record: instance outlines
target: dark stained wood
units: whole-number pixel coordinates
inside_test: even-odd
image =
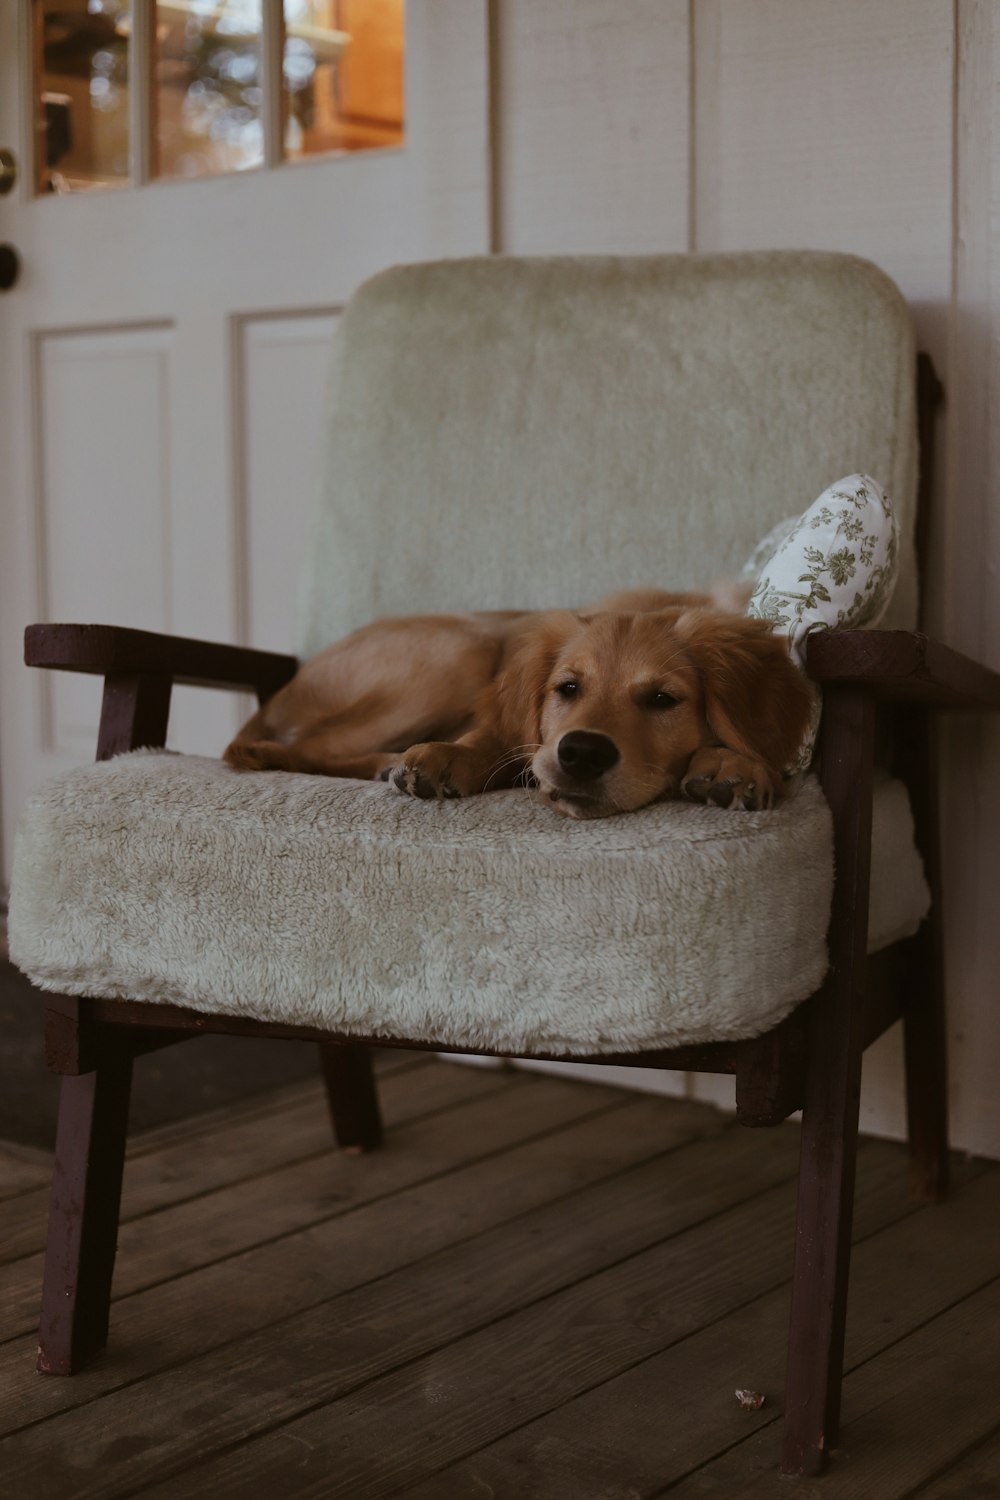
[[[77,997],[44,992],[43,1017],[46,1062],[51,1071],[64,1075],[75,1075],[91,1071],[105,1059],[132,1058],[187,1040],[185,1032],[151,1026],[142,1028],[119,1025],[96,1028],[81,1016],[87,1002]]]
[[[899,712],[896,723],[897,767],[909,789],[916,837],[931,895],[931,911],[915,938],[907,945],[905,983],[904,1048],[908,1131],[912,1190],[918,1199],[934,1202],[945,1195],[948,1184],[948,1081],[941,857],[937,807],[939,772],[935,726],[916,711]]]
[[[864,1025],[864,1047],[866,1048],[903,1016],[910,996],[909,982],[913,960],[914,939],[908,939],[891,945],[868,956],[866,967]]]
[[[872,689],[880,700],[922,703],[929,707],[947,710],[994,711],[1000,708],[1000,675],[923,633],[894,630],[829,631],[813,633],[808,642],[807,665],[809,675],[824,687],[835,683],[863,685]]]
[[[871,829],[874,705],[870,692],[836,684],[826,691],[820,742],[823,790],[833,814],[835,879],[829,934],[830,967],[820,993],[810,1002],[809,1065],[806,1075],[786,1393],[782,1472],[819,1474],[837,1440],[851,1233],[863,1039]]]
[[[172,685],[171,679],[165,675],[114,673],[105,677],[96,759],[101,762],[128,751],[140,748],[159,748],[165,746]]]
[[[996,1407],[986,1396],[995,1379],[995,1352],[983,1330],[995,1329],[1000,1319],[1000,1279],[970,1281],[969,1273],[991,1232],[989,1213],[967,1218],[968,1233],[975,1237],[968,1260],[953,1272],[957,1301],[951,1306],[935,1295],[935,1281],[948,1272],[942,1256],[916,1257],[921,1283],[902,1292],[907,1302],[916,1303],[910,1334],[898,1343],[886,1336],[883,1315],[872,1296],[864,1301],[875,1337],[868,1341],[869,1355],[847,1378],[845,1404],[848,1420],[835,1474],[816,1481],[783,1481],[768,1461],[774,1438],[767,1426],[684,1480],[682,1494],[700,1500],[774,1500],[822,1500],[831,1493],[838,1500],[923,1500],[922,1480],[947,1469],[951,1483],[929,1491],[954,1500],[995,1500],[997,1490],[966,1488],[962,1471],[962,1456],[996,1426]],[[896,1250],[896,1281],[891,1262],[880,1258],[874,1283],[882,1298],[900,1298],[898,1266],[914,1264],[909,1236],[899,1233],[887,1238],[886,1250]],[[958,1223],[949,1248],[954,1256],[961,1230]],[[920,1299],[928,1310],[925,1323],[919,1316]],[[996,1204],[997,1182],[993,1182],[989,1195]]]
[[[183,1360],[207,1371],[210,1351],[234,1347],[235,1363],[246,1368],[278,1319],[299,1350],[327,1334],[334,1370],[314,1375],[339,1387],[349,1382],[348,1353],[376,1371],[438,1346],[456,1329],[489,1319],[490,1310],[518,1305],[536,1289],[517,1285],[503,1254],[514,1240],[532,1239],[544,1286],[565,1287],[577,1266],[604,1265],[603,1233],[592,1233],[595,1210],[637,1200],[644,1222],[608,1232],[630,1242],[648,1241],[658,1217],[656,1181],[685,1183],[690,1216],[692,1196],[707,1204],[718,1192],[729,1152],[714,1156],[707,1145],[727,1133],[705,1108],[667,1107],[655,1100],[609,1100],[563,1080],[534,1080],[520,1095],[520,1111],[483,1098],[400,1132],[394,1164],[388,1151],[379,1155],[378,1180],[351,1196],[351,1159],[326,1153],[327,1194],[320,1175],[293,1172],[284,1188],[291,1231],[275,1239],[273,1208],[256,1220],[250,1183],[209,1209],[213,1233],[236,1220],[244,1240],[234,1260],[235,1233],[220,1247],[189,1235],[191,1219],[181,1205],[134,1225],[120,1246],[122,1284],[114,1310],[123,1349],[129,1350],[129,1376],[154,1376]],[[82,1382],[51,1382],[36,1402],[9,1388],[14,1364],[0,1352],[0,1430],[80,1406],[121,1384],[121,1369],[97,1364]],[[791,1178],[796,1169],[793,1143],[774,1158],[749,1143],[734,1142],[733,1167],[768,1161],[768,1182]],[[580,1248],[568,1251],[567,1263],[549,1247],[566,1211]],[[669,1154],[703,1141],[707,1147],[688,1163],[669,1167]],[[189,1263],[182,1271],[168,1243],[177,1234],[186,1238]],[[450,1298],[459,1305],[439,1321],[435,1310]],[[210,1443],[211,1413],[207,1412],[201,1442]],[[420,1157],[424,1141],[436,1147],[429,1161]],[[502,1244],[489,1244],[492,1230],[502,1230]],[[279,1203],[280,1177],[274,1172],[274,1203]],[[434,1299],[423,1313],[421,1295]],[[494,1290],[496,1264],[504,1268]]]
[[[928,565],[930,556],[933,514],[932,495],[935,470],[937,419],[944,400],[944,391],[928,353],[920,352],[917,359],[917,406],[919,445],[919,467],[915,541],[918,579],[925,580],[929,577]],[[922,589],[919,604],[919,624],[922,629],[925,625],[925,591]]]
[[[165,1162],[160,1190],[164,1203],[123,1223],[112,1317],[133,1371],[147,1374],[258,1331],[266,1320],[296,1314],[531,1210],[697,1140],[716,1139],[730,1127],[708,1107],[648,1098],[629,1099],[603,1087],[589,1093],[576,1082],[535,1077],[525,1093],[515,1085],[471,1094],[451,1107],[421,1115],[417,1098],[400,1097],[413,1116],[394,1129],[393,1148],[362,1164],[326,1146],[308,1168],[290,1156],[283,1199],[277,1181],[282,1168],[210,1191],[206,1214],[212,1239],[190,1233],[196,1209],[180,1201],[170,1201],[169,1163]],[[120,1383],[120,1369],[98,1363],[82,1381],[49,1381],[43,1397],[11,1386],[23,1349],[0,1345],[0,1432],[46,1413],[69,1409]],[[2,1273],[0,1304],[5,1332],[32,1334],[37,1323],[37,1279],[32,1256]],[[216,1150],[214,1133],[193,1139],[194,1148]],[[148,1201],[158,1188],[148,1164],[143,1177]],[[282,1202],[285,1216],[281,1236],[271,1234]],[[165,1295],[170,1303],[169,1323],[157,1326]],[[430,1065],[429,1072],[475,1071]],[[124,1203],[132,1202],[128,1163]],[[238,1254],[239,1279],[230,1274]],[[171,1251],[181,1236],[181,1256]]]
[[[938,804],[940,777],[937,727],[916,709],[899,708],[894,714],[895,770],[907,785],[914,817],[915,835],[931,894],[931,912],[916,937],[906,948],[907,971],[901,985],[907,997],[904,1042],[908,1130],[912,1191],[920,1201],[934,1201],[944,1196],[948,1186],[948,1104],[946,1003],[943,921],[943,891]],[[918,356],[918,413],[920,436],[920,468],[916,536],[918,577],[927,578],[931,543],[931,489],[934,477],[936,419],[944,394],[928,355]],[[926,623],[925,591],[920,598],[920,626]]]
[[[211,1236],[215,1254],[233,1254],[256,1242],[266,1225],[286,1233],[340,1208],[339,1199],[327,1202],[331,1183],[346,1181],[339,1166],[328,1161],[331,1141],[328,1116],[319,1086],[309,1085],[300,1104],[286,1097],[284,1107],[270,1106],[265,1115],[249,1117],[219,1132],[208,1156],[190,1137],[175,1137],[174,1144],[128,1156],[124,1177],[120,1240],[135,1247],[130,1269],[119,1273],[116,1296],[145,1284],[142,1277],[158,1278],[206,1262],[198,1229]],[[517,1082],[505,1074],[469,1069],[441,1069],[430,1064],[402,1078],[394,1076],[384,1080],[385,1112],[391,1130],[407,1126],[425,1148],[424,1170],[432,1172],[455,1158],[436,1122],[439,1115],[464,1117],[471,1137],[480,1139],[479,1106],[503,1093],[517,1106]],[[47,1195],[27,1193],[7,1206],[1,1255],[7,1261],[35,1255],[44,1245],[44,1211]],[[352,1205],[400,1186],[399,1166],[381,1152],[354,1169],[348,1179]],[[165,1231],[152,1244],[140,1225],[134,1232],[129,1226],[155,1212]],[[30,1319],[37,1314],[37,1284],[19,1286],[17,1306],[28,1308]],[[553,1099],[543,1092],[537,1104],[542,1113],[567,1107],[558,1089]],[[0,1291],[0,1311],[8,1320],[15,1310]],[[594,1102],[597,1111],[611,1107],[603,1096]],[[485,1112],[495,1129],[493,1102]],[[301,1219],[303,1202],[311,1218]]]
[[[28,1191],[43,1189],[51,1181],[52,1169],[52,1158],[50,1153],[40,1149],[3,1141],[0,1145],[0,1202],[10,1199]]]
[[[177,1005],[83,997],[79,999],[81,1025],[105,1032],[109,1027],[146,1027],[192,1034],[217,1033],[342,1044],[375,1044],[387,1048],[500,1057],[513,1055],[481,1048],[460,1047],[436,1040],[426,1041],[384,1036],[373,1038],[314,1027],[259,1021],[247,1016],[206,1013]],[[580,1054],[533,1051],[530,1057],[544,1060],[729,1073],[736,1073],[743,1049],[757,1046],[759,1038],[748,1042],[723,1042],[641,1052]]]
[[[919,1500],[994,1500],[1000,1493],[1000,1424],[984,1442],[978,1442],[942,1474],[914,1494],[919,1494]]]
[[[320,1044],[319,1049],[331,1120],[338,1145],[348,1152],[361,1152],[377,1148],[382,1143],[383,1131],[372,1067],[370,1048],[362,1044]]]
[[[749,1126],[772,1126],[780,1123],[802,1106],[807,1042],[808,1006],[801,1006],[777,1027],[753,1042],[743,1044],[738,1051],[736,1074],[736,1111],[740,1123]]]
[[[41,1373],[68,1375],[102,1349],[107,1339],[112,1274],[115,1256],[131,1075],[131,1061],[108,1062],[92,1073],[62,1079],[45,1263],[37,1367]]]
[[[273,1491],[278,1447],[267,1441],[266,1432],[333,1400],[344,1402],[336,1436],[319,1440],[328,1460],[336,1450],[337,1493],[350,1496],[388,1492],[372,1483],[426,1472],[432,1459],[459,1457],[470,1437],[486,1442],[529,1414],[616,1372],[742,1300],[746,1279],[736,1272],[751,1228],[759,1230],[759,1251],[750,1282],[764,1288],[784,1280],[797,1146],[794,1128],[785,1139],[738,1131],[647,1162],[514,1218],[471,1243],[414,1259],[393,1275],[331,1300],[186,1363],[186,1421],[180,1429],[163,1396],[172,1375],[152,1377],[143,1393],[143,1430],[160,1478],[175,1472],[180,1456],[203,1458],[264,1432],[251,1461],[262,1465],[261,1494]],[[12,1487],[41,1448],[58,1441],[80,1461],[96,1460],[133,1398],[106,1397],[105,1426],[96,1430],[88,1408],[56,1420],[49,1432],[12,1438],[0,1451],[6,1480]],[[426,1389],[447,1391],[449,1423],[428,1425]],[[414,1379],[406,1368],[415,1357],[430,1355],[424,1379]],[[291,1494],[314,1481],[315,1475],[288,1473]],[[719,1262],[721,1276],[698,1275],[708,1260]],[[507,1321],[499,1339],[490,1329],[500,1316]],[[373,1379],[377,1384],[353,1397],[354,1388]],[[265,1391],[261,1386],[262,1359],[269,1372]],[[759,1193],[764,1214],[749,1200]],[[684,1234],[683,1251],[671,1241]]]
[[[956,1196],[934,1210],[915,1206],[907,1193],[902,1147],[870,1142],[859,1150],[855,1289],[848,1340],[845,1452],[816,1491],[777,1478],[775,1428],[788,1297],[788,1240],[799,1127],[744,1132],[703,1106],[600,1089],[565,1079],[461,1068],[430,1060],[392,1075],[397,1093],[391,1149],[358,1162],[321,1144],[326,1131],[321,1090],[309,1085],[316,1157],[308,1174],[296,1168],[300,1126],[285,1141],[291,1090],[272,1107],[225,1112],[138,1144],[148,1188],[143,1214],[122,1230],[114,1352],[77,1381],[39,1381],[31,1374],[31,1337],[0,1344],[0,1468],[10,1489],[38,1500],[106,1500],[139,1492],[153,1500],[235,1500],[248,1494],[375,1496],[397,1491],[424,1500],[531,1495],[533,1500],[657,1494],[758,1495],[908,1497],[997,1428],[992,1363],[1000,1308],[980,1287],[1000,1275],[1000,1173],[981,1164],[959,1170]],[[206,1175],[181,1202],[185,1146],[192,1171],[222,1172],[233,1149],[250,1168],[257,1142],[273,1152],[272,1187],[250,1175],[232,1192]],[[470,1082],[477,1097],[423,1121],[413,1114],[425,1078]],[[732,1394],[738,1384],[765,1390],[761,1412],[740,1412]],[[275,1216],[282,1191],[300,1228],[282,1232]],[[30,1261],[9,1268],[31,1294]],[[234,1221],[250,1239],[218,1240]]]
[[[291,678],[299,665],[294,656],[114,626],[67,624],[35,624],[25,630],[25,663],[32,666],[114,676],[165,676],[177,683],[224,688],[252,689],[268,697]]]
[[[732,1350],[707,1371],[685,1359],[685,1345],[714,1323],[721,1328],[743,1305],[780,1287],[780,1315],[766,1333],[780,1359],[787,1305],[787,1241],[792,1214],[795,1128],[768,1135],[734,1130],[715,1143],[687,1148],[663,1160],[658,1201],[651,1171],[644,1167],[544,1210],[509,1225],[496,1243],[469,1246],[460,1254],[446,1252],[360,1294],[283,1324],[281,1365],[273,1369],[272,1406],[245,1382],[267,1357],[263,1335],[189,1366],[187,1391],[193,1409],[223,1377],[234,1396],[226,1432],[208,1417],[181,1439],[198,1455],[198,1467],[185,1473],[185,1500],[209,1495],[239,1496],[256,1474],[263,1490],[280,1487],[284,1496],[309,1495],[321,1474],[324,1494],[351,1498],[409,1492],[420,1479],[672,1348],[690,1386],[705,1394],[704,1374],[710,1373],[717,1390],[697,1408],[697,1439],[703,1456],[732,1442],[733,1389],[761,1360],[734,1362]],[[898,1152],[875,1152],[862,1194],[865,1230],[883,1229],[909,1208]],[[649,1389],[655,1424],[678,1443],[692,1416],[687,1399],[666,1403],[654,1383]],[[644,1446],[618,1440],[616,1493],[627,1495]],[[586,1437],[577,1452],[577,1481],[562,1492],[572,1497],[608,1493],[589,1484]],[[160,1463],[170,1463],[177,1440],[159,1421],[150,1431]],[[515,1468],[498,1494],[535,1496]],[[317,1357],[334,1343],[347,1369]],[[288,1454],[300,1447],[310,1462],[289,1465]],[[85,1437],[75,1428],[62,1439],[72,1448]],[[586,1273],[599,1246],[603,1269]],[[776,1180],[779,1155],[788,1175]],[[442,1475],[442,1498],[453,1494]],[[655,1480],[640,1493],[659,1493]],[[293,1378],[307,1364],[311,1375]]]
[[[908,1213],[898,1174],[873,1172],[884,1146],[859,1154],[856,1266],[847,1340],[847,1388],[844,1452],[834,1472],[816,1481],[797,1481],[777,1473],[775,1424],[780,1421],[781,1351],[787,1319],[787,1284],[764,1294],[696,1334],[499,1439],[406,1491],[408,1500],[469,1500],[514,1494],[514,1480],[531,1500],[565,1500],[566,1496],[712,1495],[731,1500],[750,1484],[763,1500],[808,1496],[838,1500],[857,1492],[872,1500],[913,1493],[893,1470],[907,1463],[909,1483],[932,1470],[919,1427],[907,1418],[884,1436],[873,1422],[861,1445],[854,1441],[852,1388],[881,1357],[891,1357],[896,1338],[909,1333],[900,1347],[907,1349],[927,1321],[946,1314],[957,1299],[974,1293],[997,1267],[1000,1226],[1000,1178],[995,1170],[964,1184],[947,1216]],[[732,1397],[735,1386],[756,1388],[766,1398],[757,1412],[740,1410]],[[979,1430],[993,1419],[985,1389],[969,1410]],[[963,1447],[930,1419],[943,1461]],[[950,1374],[933,1360],[921,1371],[927,1392]],[[883,1404],[896,1389],[891,1381],[870,1383],[871,1394]],[[949,1500],[973,1500],[963,1489],[953,1489]],[[721,1455],[705,1467],[705,1455],[714,1449]]]

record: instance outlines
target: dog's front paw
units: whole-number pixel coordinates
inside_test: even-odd
[[[403,794],[426,800],[458,798],[465,794],[452,772],[456,747],[452,743],[430,743],[412,747],[404,753],[398,762],[385,768],[380,774],[380,779],[388,782]]]
[[[763,762],[722,747],[706,747],[695,753],[682,780],[681,787],[683,795],[694,802],[704,803],[711,802],[723,808],[755,811],[771,807],[777,797],[774,776]]]

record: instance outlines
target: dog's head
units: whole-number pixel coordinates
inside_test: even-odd
[[[703,746],[721,745],[767,764],[779,782],[782,768],[794,759],[808,724],[813,693],[789,657],[785,639],[772,635],[767,623],[705,609],[668,609],[653,613],[544,616],[521,641],[500,684],[506,742],[535,747],[529,767],[541,791],[557,811],[576,818],[593,818],[630,810],[677,795],[692,755]]]

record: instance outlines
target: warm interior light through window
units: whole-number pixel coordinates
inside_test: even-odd
[[[151,115],[156,177],[195,177],[246,170],[264,164],[263,50],[262,0],[155,0],[153,15],[152,96],[142,102]],[[283,0],[283,152],[286,160],[400,145],[404,139],[404,0]],[[129,42],[132,0],[35,0],[36,103],[38,126],[38,191],[66,192],[129,182]]]
[[[129,176],[128,36],[131,0],[37,0],[33,11],[36,67],[37,183],[38,192],[68,192],[127,184]]]
[[[193,177],[244,170],[260,165],[264,156],[261,111],[262,0],[157,0],[155,50],[157,175],[164,177]]]
[[[285,32],[284,83],[287,100],[285,136],[285,154],[291,159],[336,151],[354,151],[400,144],[404,138],[404,0],[284,0]]]

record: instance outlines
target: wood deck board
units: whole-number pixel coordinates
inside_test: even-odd
[[[202,1132],[179,1132],[172,1141],[152,1151],[141,1147],[127,1156],[123,1186],[123,1221],[130,1222],[169,1203],[190,1203],[215,1191],[327,1156],[331,1145],[331,1127],[321,1086],[311,1083],[298,1091],[284,1090],[280,1109],[246,1115],[207,1136],[211,1149],[197,1148]],[[499,1070],[460,1068],[444,1070],[431,1064],[414,1070],[392,1071],[380,1082],[380,1101],[387,1128],[454,1107],[468,1098],[481,1098],[520,1086],[520,1076]],[[47,1185],[7,1206],[0,1242],[0,1264],[43,1248],[48,1195]]]
[[[996,1343],[983,1335],[984,1328],[996,1328],[1000,1319],[1000,1281],[999,1277],[929,1321],[847,1377],[844,1393],[843,1431],[837,1485],[838,1500],[906,1500],[927,1470],[932,1472],[962,1455],[996,1426]],[[703,1500],[740,1500],[745,1495],[770,1500],[780,1479],[760,1435],[685,1479],[682,1493]],[[821,1480],[791,1482],[786,1490],[793,1500],[821,1500],[827,1492]],[[858,1463],[859,1450],[866,1455],[863,1466]]]
[[[409,1500],[468,1500],[488,1494],[513,1495],[515,1475],[522,1494],[549,1500],[574,1492],[582,1500],[612,1493],[624,1450],[631,1454],[629,1481],[637,1494],[688,1493],[736,1494],[752,1467],[761,1464],[774,1488],[762,1487],[761,1494],[834,1496],[839,1500],[854,1492],[837,1483],[855,1442],[848,1380],[843,1448],[836,1474],[824,1476],[812,1490],[778,1475],[776,1423],[781,1412],[788,1291],[784,1285],[658,1355],[407,1491]],[[1000,1267],[1000,1175],[995,1171],[961,1183],[947,1214],[920,1213],[920,1231],[908,1215],[865,1237],[855,1248],[846,1355],[849,1372],[893,1345],[895,1339],[947,1311],[953,1301],[973,1292]],[[766,1395],[759,1414],[742,1411],[734,1397],[736,1388],[751,1388]],[[692,1474],[710,1443],[729,1450],[702,1475]],[[869,1491],[874,1500],[896,1492],[884,1486],[884,1461],[877,1462],[878,1484]],[[877,1467],[866,1458],[864,1473],[867,1480]]]
[[[598,1108],[604,1093],[549,1079],[544,1089],[532,1089],[532,1110],[489,1119],[490,1139],[482,1142],[467,1111],[454,1122],[461,1131],[462,1147],[449,1174],[401,1186],[396,1193],[240,1254],[235,1269],[229,1260],[212,1262],[173,1282],[157,1284],[115,1302],[115,1343],[107,1356],[72,1380],[50,1380],[27,1387],[15,1378],[30,1351],[31,1340],[19,1339],[0,1349],[0,1431],[6,1431],[175,1364],[261,1328],[264,1308],[272,1322],[324,1301],[548,1201],[577,1190],[641,1159],[667,1151],[701,1135],[718,1134],[723,1122],[716,1112],[699,1104],[665,1114],[657,1100],[635,1099],[616,1109]],[[37,1262],[23,1280],[21,1295],[26,1310],[37,1302]],[[508,1147],[500,1153],[468,1160],[477,1148],[496,1146],[498,1139]],[[206,1330],[205,1307],[213,1309],[212,1325]]]
[[[975,1445],[953,1464],[949,1464],[941,1474],[912,1492],[915,1500],[993,1500],[1000,1492],[1000,1426],[983,1441]]]
[[[7,1202],[6,1214],[10,1208],[9,1200],[30,1190],[45,1188],[51,1177],[52,1155],[36,1150],[24,1150],[0,1142],[0,1201]]]
[[[734,1172],[724,1170],[712,1141],[676,1154],[662,1158],[525,1215],[475,1241],[417,1261],[376,1283],[308,1310],[184,1366],[186,1425],[181,1435],[161,1389],[173,1376],[152,1377],[141,1390],[148,1458],[165,1474],[198,1444],[205,1453],[327,1401],[465,1333],[568,1285],[574,1293],[580,1278],[709,1213],[749,1186],[787,1176],[793,1165],[794,1140],[782,1151],[761,1152],[759,1138],[733,1132]],[[127,1423],[136,1393],[130,1388],[103,1401],[104,1430],[95,1433],[87,1409],[17,1435],[0,1446],[0,1466],[11,1484],[37,1472],[39,1455],[56,1439],[92,1476],[73,1475],[72,1490],[79,1500],[107,1489],[91,1489],[109,1431]],[[569,1232],[560,1236],[560,1255],[551,1253],[556,1222]],[[217,1413],[217,1392],[227,1391],[227,1417]],[[266,1394],[259,1388],[262,1365],[270,1370]],[[69,1476],[62,1475],[51,1492],[54,1496]],[[323,1359],[323,1351],[336,1351],[336,1358]]]
[[[130,1157],[134,1198],[121,1235],[110,1348],[90,1370],[70,1380],[34,1376],[32,1326],[40,1265],[32,1248],[0,1272],[0,1473],[24,1500],[248,1496],[441,1496],[569,1497],[775,1494],[797,1127],[751,1133],[684,1101],[638,1097],[562,1079],[473,1070],[429,1062],[386,1070],[381,1084],[395,1120],[385,1151],[348,1159],[331,1149],[319,1091],[304,1089],[140,1141]],[[870,1142],[860,1152],[843,1449],[819,1484],[780,1485],[790,1497],[971,1496],[994,1480],[999,1461],[994,1356],[1000,1319],[1000,1168],[958,1164],[959,1189],[947,1205],[916,1210],[907,1200],[905,1152]],[[37,1245],[45,1223],[42,1196],[29,1179],[3,1206],[15,1211],[23,1244]],[[740,1411],[731,1392],[738,1383],[767,1391],[768,1404],[755,1416]],[[267,1144],[254,1172],[253,1141]]]
[[[186,1495],[237,1495],[254,1474],[268,1488],[279,1473],[285,1496],[312,1493],[312,1477],[305,1469],[285,1476],[289,1438],[309,1446],[313,1465],[336,1468],[336,1479],[328,1481],[328,1494],[359,1497],[387,1493],[467,1454],[539,1412],[553,1409],[664,1347],[729,1314],[764,1290],[783,1285],[789,1273],[795,1186],[790,1176],[774,1185],[778,1140],[749,1136],[751,1144],[772,1148],[755,1160],[732,1161],[730,1141],[713,1143],[716,1162],[694,1161],[695,1147],[680,1153],[693,1173],[696,1207],[684,1214],[684,1175],[662,1185],[661,1239],[650,1248],[628,1254],[622,1241],[616,1262],[550,1295],[533,1281],[522,1299],[529,1304],[491,1327],[460,1336],[413,1364],[372,1379],[337,1402],[338,1422],[331,1428],[326,1404],[252,1442],[245,1439],[230,1454],[186,1477]],[[896,1216],[908,1208],[904,1193],[894,1194],[895,1154],[874,1151],[864,1201],[872,1214]],[[526,1246],[521,1245],[516,1271],[534,1271]],[[340,1359],[350,1358],[350,1342],[339,1345]],[[331,1392],[337,1378],[325,1377]]]
[[[249,1178],[243,1176],[208,1195],[173,1201],[171,1180],[164,1182],[164,1205],[133,1219],[126,1209],[120,1230],[113,1296],[119,1298],[172,1279],[394,1194],[404,1187],[453,1170],[458,1163],[483,1157],[546,1127],[553,1111],[559,1116],[566,1096],[581,1097],[571,1086],[553,1079],[549,1088],[523,1095],[516,1083],[499,1089],[482,1084],[483,1092],[470,1096],[468,1075],[455,1085],[462,1107],[418,1113],[408,1122],[404,1150],[389,1149],[358,1157],[327,1150]],[[43,1253],[39,1251],[0,1269],[0,1323],[6,1338],[28,1330],[34,1322]],[[602,1090],[588,1096],[591,1112],[625,1103],[621,1092]],[[438,1099],[453,1086],[445,1079],[437,1091]],[[444,1070],[471,1075],[472,1069]],[[498,1096],[506,1105],[497,1109]]]

